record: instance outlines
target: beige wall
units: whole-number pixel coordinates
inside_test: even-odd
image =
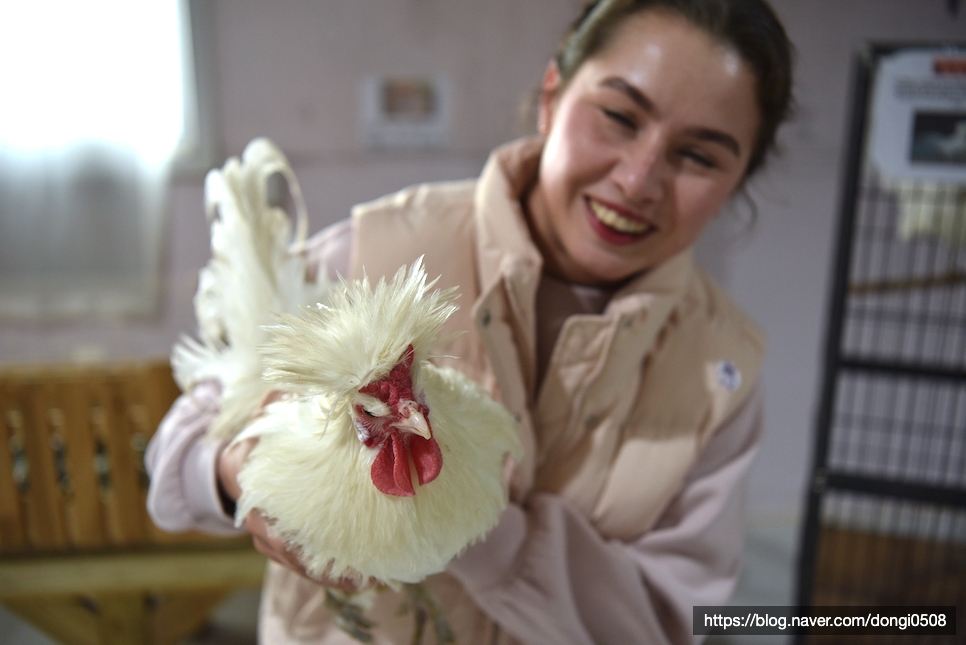
[[[347,215],[350,205],[418,181],[468,177],[477,173],[491,147],[519,134],[518,106],[536,85],[558,37],[581,2],[577,0],[287,0],[276,3],[248,0],[212,0],[214,23],[210,35],[221,154],[238,154],[252,136],[269,135],[288,152],[300,177],[316,228]],[[751,481],[753,511],[792,513],[798,508],[811,441],[839,184],[852,53],[866,39],[899,40],[966,39],[966,16],[949,17],[945,0],[773,0],[798,47],[798,118],[781,132],[786,152],[750,188],[760,216],[751,232],[735,232],[744,204],[713,226],[700,247],[700,257],[765,328],[771,340],[765,373],[769,431]],[[203,223],[201,178],[176,182],[172,192],[166,240],[163,307],[157,319],[114,324],[0,325],[0,364],[68,360],[77,356],[116,358],[165,356],[179,333],[192,330],[191,300],[196,274],[208,257],[207,234]],[[360,78],[379,73],[448,75],[454,88],[454,125],[449,149],[430,152],[370,152],[361,145],[356,115]]]

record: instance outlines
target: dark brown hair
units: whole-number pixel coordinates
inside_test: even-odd
[[[790,115],[792,108],[792,68],[793,48],[782,25],[766,0],[598,0],[587,5],[562,42],[556,60],[562,82],[566,85],[584,62],[600,52],[610,43],[618,29],[629,16],[648,10],[664,10],[679,15],[717,41],[733,48],[752,69],[756,78],[756,96],[760,120],[756,141],[745,172],[746,178],[761,167],[769,151],[774,148],[777,128]]]

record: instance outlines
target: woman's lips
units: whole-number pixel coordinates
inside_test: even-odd
[[[588,206],[588,215],[592,228],[606,241],[616,244],[630,244],[638,241],[654,230],[655,226],[641,219],[624,214],[612,207],[588,197],[586,201]]]

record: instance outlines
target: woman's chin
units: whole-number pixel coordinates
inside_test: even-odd
[[[574,254],[568,267],[562,267],[553,273],[559,273],[558,277],[573,283],[599,287],[611,287],[619,285],[643,270],[642,262],[630,262],[623,258],[617,258],[597,250],[591,252]]]

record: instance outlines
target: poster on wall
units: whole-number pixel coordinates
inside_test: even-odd
[[[898,215],[897,232],[904,241],[925,236],[938,238],[955,247],[966,244],[966,48],[903,48],[881,56],[875,69],[870,108],[870,127],[867,147],[870,170],[877,176],[881,187],[894,195]]]
[[[442,148],[449,145],[452,107],[450,85],[446,77],[425,75],[401,76],[369,76],[362,81],[360,114],[363,140],[366,146],[373,149],[405,149]]]
[[[871,125],[869,141],[869,161],[883,179],[895,181],[918,181],[966,183],[966,50],[947,48],[909,48],[882,56],[876,69],[871,106]]]

